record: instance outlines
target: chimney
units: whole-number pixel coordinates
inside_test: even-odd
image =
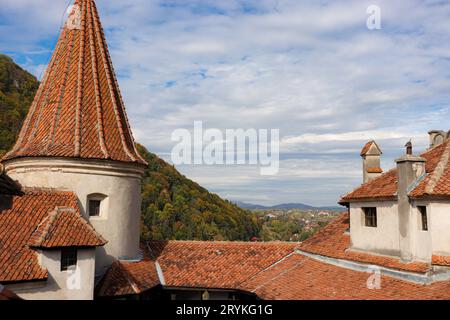
[[[411,219],[411,206],[408,194],[416,184],[425,175],[425,165],[426,159],[413,155],[412,143],[410,141],[405,145],[406,149],[406,154],[396,160],[397,166],[397,186],[398,206],[398,210],[400,238],[400,256],[403,261],[411,261],[413,257],[412,248],[412,240],[410,227]]]
[[[443,143],[445,140],[450,138],[450,131],[448,132],[446,132],[442,130],[432,130],[428,132],[429,138],[429,147],[432,148]]]
[[[382,174],[382,170],[380,164],[380,159],[382,152],[381,150],[375,141],[371,140],[371,141],[367,142],[363,148],[360,154],[362,158],[363,162],[363,183],[369,182]]]

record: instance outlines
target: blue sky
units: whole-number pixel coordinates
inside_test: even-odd
[[[336,203],[341,195],[361,183],[361,160],[358,152],[367,139],[376,139],[384,151],[382,163],[384,169],[392,168],[395,157],[403,153],[403,145],[412,137],[416,151],[427,148],[427,131],[431,129],[450,129],[450,4],[446,1],[368,1],[230,0],[224,1],[202,0],[165,1],[143,0],[97,0],[97,2],[135,137],[152,151],[169,161],[173,143],[170,138],[173,130],[179,128],[192,129],[194,120],[202,120],[206,128],[280,129],[281,145],[281,161],[279,174],[275,176],[260,176],[258,168],[247,166],[216,167],[202,166],[178,166],[180,171],[209,189],[228,199],[265,204],[288,202],[303,202],[315,205],[331,205]],[[10,55],[21,65],[38,76],[42,75],[58,36],[62,17],[68,4],[67,0],[0,0],[0,51]],[[366,25],[366,7],[376,3],[381,9],[382,30],[367,30]]]

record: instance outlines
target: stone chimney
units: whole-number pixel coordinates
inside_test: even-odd
[[[432,148],[438,145],[443,143],[445,140],[450,139],[450,130],[447,132],[446,132],[442,130],[432,130],[428,132],[429,136],[429,147]]]
[[[398,210],[400,238],[400,256],[403,261],[411,261],[413,257],[412,248],[412,240],[410,227],[411,221],[411,205],[408,194],[417,183],[417,182],[421,180],[425,173],[425,165],[426,159],[413,155],[412,144],[410,141],[405,145],[406,149],[406,154],[396,160],[397,166],[397,184],[398,206]]]
[[[363,148],[360,154],[362,158],[363,162],[363,183],[368,182],[381,175],[383,171],[382,171],[380,163],[380,159],[382,152],[381,150],[375,141],[371,140],[372,141],[367,142]]]

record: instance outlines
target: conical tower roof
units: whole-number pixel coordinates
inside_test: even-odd
[[[26,157],[62,157],[88,159],[101,159],[146,164],[136,149],[119,88],[94,0],[76,0],[64,26],[50,62],[24,123],[16,144],[3,160]]]

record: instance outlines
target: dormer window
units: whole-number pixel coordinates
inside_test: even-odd
[[[70,270],[76,267],[77,263],[77,250],[75,249],[69,248],[71,249],[63,249],[61,252],[61,266],[60,271],[65,271]]]
[[[377,227],[377,211],[376,207],[366,207],[368,208],[363,208],[365,225],[367,227]]]
[[[92,194],[88,196],[87,201],[87,214],[91,217],[103,217],[105,216],[106,206],[107,197],[105,195],[99,194]]]

